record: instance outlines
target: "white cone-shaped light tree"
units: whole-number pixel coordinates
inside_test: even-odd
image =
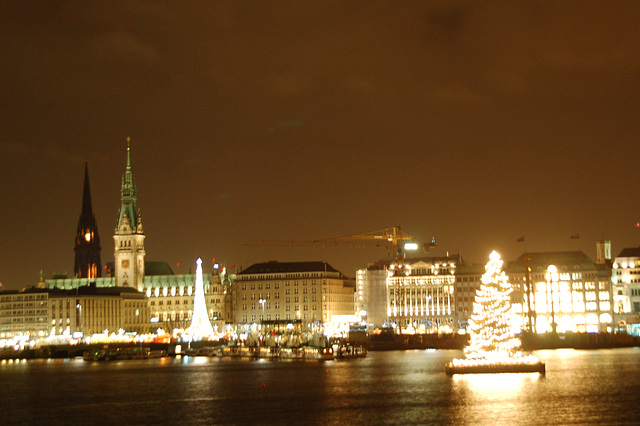
[[[202,266],[202,260],[198,258],[197,262],[194,301],[194,306],[191,325],[187,330],[188,333],[197,336],[211,336],[213,333],[213,329],[208,316],[205,300]]]
[[[477,290],[473,307],[473,313],[470,321],[471,337],[470,345],[465,348],[464,352],[467,359],[484,359],[496,362],[500,362],[517,355],[516,350],[520,345],[519,340],[511,330],[512,316],[510,297],[512,289],[507,276],[502,270],[503,262],[497,252],[493,251],[490,256],[490,260],[486,267],[486,271],[482,278],[481,288]]]
[[[520,341],[514,334],[511,328],[513,314],[511,308],[510,297],[512,289],[507,276],[502,270],[503,262],[497,252],[493,251],[486,266],[486,271],[482,278],[482,283],[480,289],[476,293],[473,312],[470,322],[470,344],[464,349],[465,359],[454,359],[450,365],[451,368],[463,368],[476,366],[540,364],[538,359],[533,355],[524,355],[519,352]],[[502,369],[490,372],[503,372]],[[542,363],[541,371],[545,371]]]

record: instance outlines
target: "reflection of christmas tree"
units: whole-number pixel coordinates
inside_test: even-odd
[[[516,350],[521,345],[511,329],[512,315],[510,300],[512,289],[505,274],[502,270],[503,262],[495,251],[490,254],[490,260],[486,267],[486,272],[483,276],[481,287],[476,293],[473,312],[470,322],[471,339],[470,344],[463,350],[467,359],[454,359],[447,366],[447,374],[482,373],[524,372],[538,372],[544,374],[545,366],[533,355],[523,355]]]
[[[476,294],[472,318],[470,322],[471,334],[471,344],[465,348],[465,354],[468,359],[484,358],[499,362],[516,355],[515,350],[520,344],[511,330],[512,315],[511,311],[510,296],[512,289],[507,277],[502,270],[503,262],[500,258],[499,254],[493,251],[490,256],[490,260],[486,267],[486,272],[482,278],[482,285]]]

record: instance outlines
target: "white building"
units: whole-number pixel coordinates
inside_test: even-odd
[[[559,332],[594,332],[611,330],[613,325],[613,303],[610,268],[606,263],[600,264],[593,262],[587,255],[580,251],[570,251],[568,252],[554,252],[524,253],[517,260],[510,262],[506,272],[513,287],[512,304],[519,319],[519,323],[514,325],[520,328],[525,328],[527,318],[529,314],[528,294],[526,290],[525,263],[526,258],[530,269],[529,276],[532,293],[531,302],[532,310],[531,315],[534,320],[537,333],[552,331],[554,327]],[[555,271],[550,271],[549,266],[555,267]]]
[[[389,320],[403,329],[412,328],[423,332],[454,330],[455,302],[455,279],[456,269],[462,258],[458,255],[450,256],[407,259],[402,264],[392,264],[389,268],[387,282],[388,300],[387,313]]]
[[[616,317],[625,322],[628,317],[640,315],[640,248],[624,248],[615,258],[612,268],[612,278],[614,305],[614,310]]]
[[[345,276],[326,262],[281,262],[271,261],[254,264],[242,271],[238,272],[234,283],[233,302],[235,313],[235,323],[240,324],[257,324],[263,321],[275,321],[300,320],[304,328],[311,328],[312,324],[329,323],[335,315],[353,315],[355,310],[354,301],[354,281]]]

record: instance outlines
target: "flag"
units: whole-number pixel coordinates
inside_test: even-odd
[[[523,242],[525,241],[525,237],[523,236],[516,239],[518,240],[515,241],[519,242]]]
[[[577,233],[572,235],[571,234],[570,239],[579,239],[579,233]]]

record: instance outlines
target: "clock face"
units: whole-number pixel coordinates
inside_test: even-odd
[[[123,259],[125,260],[122,260],[121,264],[123,268],[128,268],[130,264],[129,260],[127,259]]]

